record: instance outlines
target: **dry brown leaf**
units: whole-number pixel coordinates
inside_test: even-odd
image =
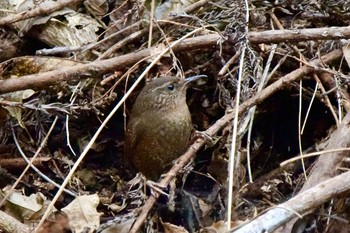
[[[32,37],[36,37],[50,46],[80,46],[88,44],[88,43],[97,41],[98,36],[97,31],[104,27],[95,19],[86,14],[79,13],[69,8],[65,7],[65,8],[53,12],[48,15],[40,16],[21,21],[15,24],[22,35],[24,34],[30,33]],[[47,0],[35,5],[32,0],[26,0],[17,7],[17,12],[24,12],[29,9],[33,9],[34,7],[43,6],[49,7],[54,4],[56,4],[55,1]]]
[[[198,203],[202,214],[202,217],[204,217],[208,215],[211,211],[213,208],[213,206],[206,203],[201,199],[198,199]]]
[[[185,228],[181,226],[177,226],[167,222],[166,222],[162,223],[162,224],[164,228],[164,232],[167,233],[188,233],[188,232]]]
[[[23,221],[32,220],[39,220],[43,214],[43,213],[46,209],[46,208],[49,203],[49,201],[47,201],[45,196],[41,193],[31,194],[30,196],[26,196],[19,192],[15,191],[9,197],[5,204],[5,211],[18,219]],[[53,210],[53,212],[55,211],[57,210]]]
[[[69,225],[72,231],[76,233],[84,232],[83,231],[89,228],[88,232],[94,232],[99,226],[101,213],[98,213],[96,209],[100,201],[98,195],[94,194],[95,195],[85,195],[76,197],[76,199],[72,201],[69,205],[61,210],[66,213],[68,217],[69,221]]]
[[[48,15],[40,16],[21,21],[15,24],[18,28],[21,33],[27,33],[33,26],[38,25],[42,25],[46,23],[52,18],[56,16],[61,16],[70,13],[75,12],[71,9],[67,8],[63,8],[63,9],[55,11]],[[38,4],[38,5],[34,4],[33,0],[25,0],[19,4],[17,8],[17,12],[24,12],[30,9],[41,6],[41,7],[45,5],[46,8],[51,7],[52,7],[52,5],[56,4],[55,1],[49,0],[44,1]]]
[[[34,94],[36,92],[31,89],[29,89],[22,91],[18,91],[5,94],[1,95],[0,100],[5,100],[13,102],[22,103],[23,103],[23,100],[28,98]],[[3,108],[7,110],[9,113],[11,117],[16,118],[17,121],[19,125],[23,128],[25,128],[25,126],[22,120],[22,109],[21,107],[11,106],[3,106]]]
[[[97,41],[98,37],[96,33],[102,26],[94,19],[87,15],[79,13],[74,12],[64,15],[64,20],[60,20],[55,18],[50,19],[36,36],[40,40],[51,46],[81,46]]]
[[[223,233],[227,232],[227,222],[223,221],[220,221],[213,223],[212,226],[202,228],[200,232],[203,233]]]

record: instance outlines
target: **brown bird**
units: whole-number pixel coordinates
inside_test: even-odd
[[[174,160],[183,153],[186,148],[193,129],[190,112],[186,103],[186,90],[191,82],[206,76],[204,75],[199,75],[184,79],[173,76],[169,76],[156,79],[147,84],[140,93],[134,103],[127,126],[125,142],[125,150],[124,155],[125,159],[131,166],[139,171],[148,178],[156,181],[167,168],[169,168]]]

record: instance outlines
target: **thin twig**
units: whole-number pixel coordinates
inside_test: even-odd
[[[305,127],[311,110],[312,106],[314,102],[317,91],[318,90],[319,82],[316,82],[316,83],[312,97],[308,106],[308,107],[305,117],[304,121],[301,128],[300,132],[301,136],[304,132]]]
[[[153,30],[154,17],[155,7],[155,0],[151,0],[151,4],[150,19],[149,29],[148,46],[146,47],[150,48],[152,46]]]
[[[350,148],[340,148],[336,149],[326,150],[315,152],[309,153],[300,155],[284,161],[285,162],[280,163],[280,166],[285,166],[289,163],[294,162],[303,158],[307,158],[320,155],[323,154],[331,153],[335,152],[350,151]]]
[[[236,147],[237,135],[239,110],[240,104],[240,100],[241,86],[244,73],[244,68],[245,54],[247,46],[248,41],[246,36],[245,40],[242,44],[241,51],[238,79],[237,84],[236,99],[235,112],[233,124],[233,129],[230,155],[228,167],[229,176],[228,179],[228,194],[227,215],[227,230],[231,229],[232,212],[233,198],[234,174],[234,168],[235,170],[234,162],[235,164]],[[249,5],[247,0],[245,0],[245,17],[246,22],[245,31],[247,37],[249,31],[248,27],[249,21]],[[238,162],[240,160],[237,158]]]
[[[300,154],[302,155],[303,151],[302,144],[302,140],[301,135],[302,135],[301,131],[302,111],[302,79],[300,79],[299,82],[299,101],[298,118],[298,146]],[[304,159],[301,159],[302,169],[303,167],[303,173],[305,180],[307,180],[307,176]]]

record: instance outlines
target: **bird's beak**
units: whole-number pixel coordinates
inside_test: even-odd
[[[197,80],[201,79],[202,78],[207,78],[207,75],[195,75],[197,76],[192,76],[185,79],[184,84],[186,86],[187,86],[191,83],[196,81]]]

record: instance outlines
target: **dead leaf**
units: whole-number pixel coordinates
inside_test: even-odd
[[[34,94],[36,92],[30,89],[28,89],[26,90],[13,92],[1,95],[0,100],[5,100],[13,102],[22,103],[23,103],[23,100],[28,98]],[[19,125],[23,128],[25,128],[25,126],[22,120],[22,109],[21,107],[11,106],[3,106],[9,113],[12,117],[16,118],[17,121]]]
[[[162,224],[164,228],[164,232],[167,233],[188,233],[188,232],[185,228],[181,226],[177,226],[167,222],[166,222],[162,223]]]
[[[212,224],[212,225],[208,227],[204,227],[204,228],[200,230],[200,233],[223,233],[228,232],[227,227],[227,222],[222,220],[217,222],[216,222]],[[232,227],[237,225],[238,224],[233,224]]]
[[[49,203],[49,201],[47,201],[45,196],[41,193],[31,194],[30,196],[26,196],[21,193],[16,191],[11,194],[5,204],[5,211],[15,217],[23,221],[32,220],[39,220],[45,211]],[[57,210],[53,210],[52,212],[56,211]]]
[[[201,199],[198,198],[198,203],[202,214],[202,218],[203,217],[207,216],[213,209],[213,206],[206,203]]]
[[[33,26],[38,25],[42,25],[46,23],[52,18],[56,16],[62,16],[66,14],[74,12],[73,10],[66,7],[65,8],[55,11],[48,15],[43,16],[39,16],[25,20],[19,22],[15,24],[18,28],[20,32],[20,34],[24,33],[24,34],[28,32]],[[42,1],[42,2],[38,4],[34,4],[33,0],[26,0],[24,1],[18,5],[17,10],[18,13],[28,11],[26,10],[32,9],[36,7],[47,7],[45,8],[51,7],[57,4],[55,1],[49,0]]]
[[[85,195],[76,197],[69,205],[61,210],[66,213],[68,217],[69,221],[69,225],[72,231],[76,233],[82,232],[88,228],[90,230],[87,232],[94,232],[99,226],[100,219],[101,213],[98,213],[96,209],[100,201],[98,195],[94,194],[95,195]]]

